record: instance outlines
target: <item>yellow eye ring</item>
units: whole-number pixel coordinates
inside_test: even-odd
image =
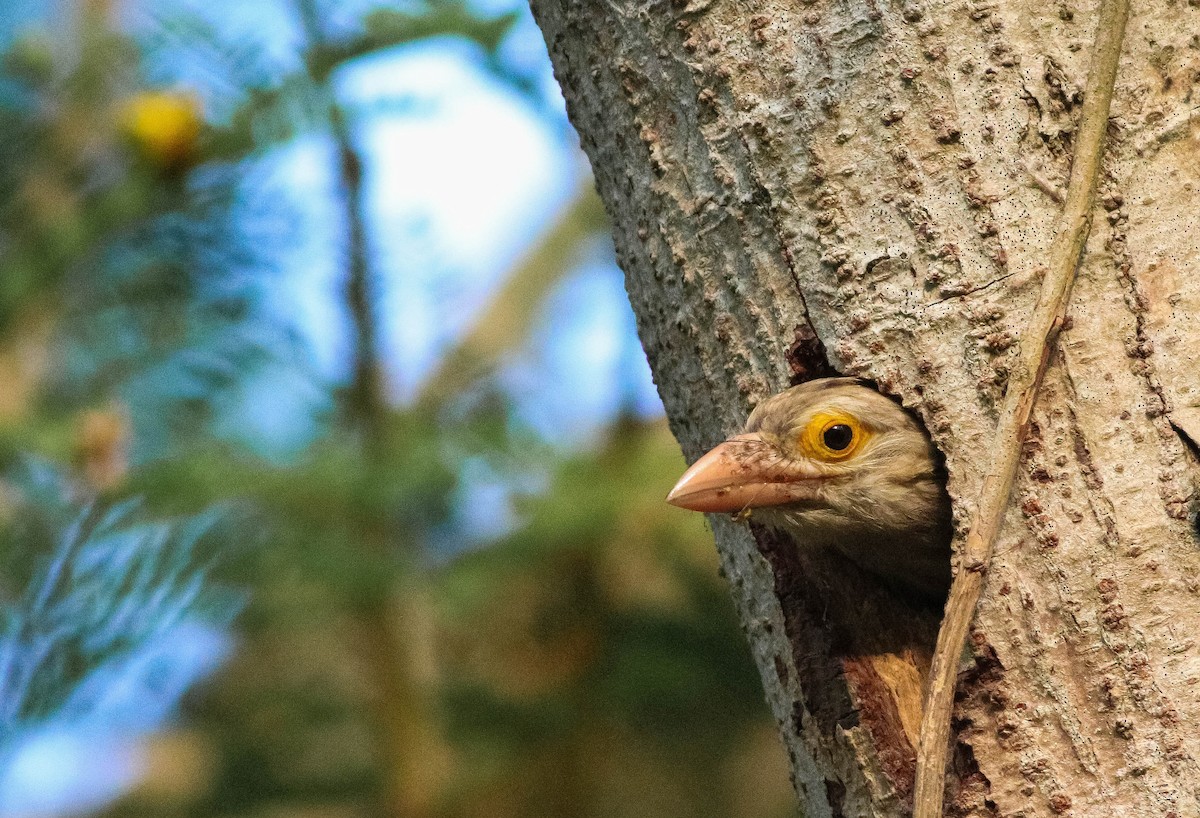
[[[853,415],[839,411],[829,411],[816,413],[803,430],[799,438],[800,449],[809,458],[829,462],[843,461],[858,452],[870,434]]]

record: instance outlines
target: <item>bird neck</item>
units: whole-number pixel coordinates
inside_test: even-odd
[[[896,515],[863,513],[850,516],[825,508],[780,507],[755,510],[755,517],[765,524],[787,533],[799,548],[837,552],[890,585],[929,598],[944,595],[950,579],[950,555],[951,526],[948,509],[937,503],[925,506],[925,514]]]

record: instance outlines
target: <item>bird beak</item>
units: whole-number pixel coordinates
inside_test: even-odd
[[[720,444],[699,459],[686,471],[666,498],[668,503],[689,510],[720,513],[777,505],[813,498],[819,485],[820,472],[805,464],[786,459],[777,447],[767,442],[756,432],[733,437]]]

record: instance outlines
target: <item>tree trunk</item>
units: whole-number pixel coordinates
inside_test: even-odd
[[[1096,19],[1095,1],[932,3],[849,0],[748,4],[717,0],[532,0],[607,209],[642,337],[674,430],[690,459],[740,427],[755,402],[791,383],[836,371],[868,378],[921,416],[946,460],[960,534],[969,520],[991,453],[996,411],[1058,220]],[[1200,8],[1176,0],[1132,9],[1115,92],[1097,210],[1058,350],[1051,360],[959,679],[946,812],[953,815],[1200,816],[1200,648],[1200,551],[1192,521],[1200,419],[1200,376],[1188,356],[1200,343],[1200,277],[1188,274],[1200,257],[1196,206],[1200,153],[1190,117],[1200,60]],[[723,564],[788,751],[805,816],[895,816],[910,811],[916,719],[937,621],[857,576],[851,567],[722,518],[712,520]]]

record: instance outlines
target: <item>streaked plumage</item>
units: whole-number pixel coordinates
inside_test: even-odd
[[[832,378],[812,381],[779,393],[760,404],[749,417],[744,432],[719,445],[691,466],[667,498],[670,503],[694,510],[716,512],[751,511],[755,520],[787,532],[801,548],[832,548],[890,584],[926,597],[942,596],[950,582],[950,505],[935,450],[920,425],[900,406],[854,378]]]

